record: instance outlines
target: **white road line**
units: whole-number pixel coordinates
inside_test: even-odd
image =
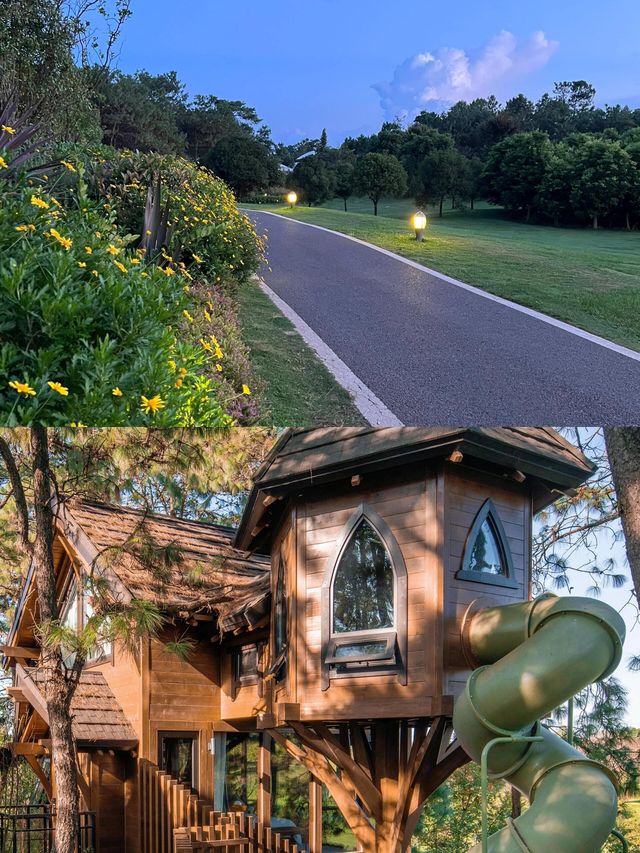
[[[640,362],[640,353],[588,332],[567,323],[535,310],[487,292],[477,287],[465,283],[385,249],[355,237],[338,232],[328,228],[299,220],[269,211],[252,210],[244,209],[248,213],[258,213],[270,215],[308,227],[323,231],[367,247],[437,278],[445,282],[484,298],[510,308],[576,336],[633,360]]]
[[[371,426],[403,426],[403,424],[382,402],[349,368],[327,344],[320,338],[298,314],[267,285],[259,279],[262,290],[293,325],[302,338],[315,353],[334,378],[353,397],[353,403]]]

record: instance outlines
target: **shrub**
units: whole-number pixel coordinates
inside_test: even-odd
[[[103,205],[90,199],[82,180],[56,197],[57,186],[48,187],[45,175],[41,181],[32,181],[23,176],[9,184],[0,173],[0,417],[7,426],[39,421],[51,424],[132,425],[153,422],[159,426],[220,426],[232,422],[219,400],[229,409],[242,394],[218,379],[221,349],[204,347],[183,331],[191,324],[193,300],[189,293],[190,274],[186,266],[167,261],[164,268],[148,263],[131,246],[136,240],[117,229],[115,205]],[[70,175],[75,177],[73,164],[67,164]]]
[[[234,195],[226,184],[206,169],[178,156],[121,151],[100,147],[88,175],[92,195],[105,199],[112,210],[120,227],[127,233],[140,235],[148,187],[159,177],[169,206],[169,220],[173,227],[173,238],[168,250],[173,257],[188,264],[196,259],[200,274],[213,283],[234,290],[234,285],[248,277],[258,267],[262,246],[248,217],[238,210]]]

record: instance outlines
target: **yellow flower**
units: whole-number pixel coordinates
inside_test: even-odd
[[[93,249],[89,246],[85,246],[85,253],[89,254],[89,255],[93,253]]]
[[[57,382],[48,381],[47,383],[50,388],[58,393],[62,396],[68,396],[69,392],[67,387],[63,386],[61,383]]]
[[[12,127],[2,124],[0,127],[2,131],[10,135],[14,135],[17,131]]]
[[[171,370],[175,372],[177,368],[177,366],[175,360],[171,359],[168,361],[168,365]]]
[[[85,428],[86,426],[84,423],[80,422],[71,422],[70,427],[75,428]]]
[[[123,396],[123,393],[119,387],[116,387],[112,389],[112,395],[116,397],[120,397]]]
[[[12,381],[8,383],[10,387],[20,394],[24,394],[26,396],[35,396],[36,392],[31,386],[26,383],[22,383],[18,381]]]
[[[85,262],[80,261],[79,263],[78,261],[78,266],[81,268],[85,268],[87,267],[87,263]]]
[[[121,249],[117,247],[112,244],[110,244],[106,250],[108,253],[114,256],[115,256],[121,253]]]
[[[62,165],[68,170],[72,172],[76,172],[77,171],[74,165],[68,161],[64,160],[61,160],[61,165]]]
[[[220,363],[216,363],[216,369],[218,372],[222,372],[223,369],[221,364]]]
[[[183,309],[183,315],[186,316],[184,317],[190,321],[188,322],[193,322],[193,318],[189,312],[185,309],[184,311]]]
[[[92,270],[91,273],[93,276],[98,277],[98,271],[96,270]]]
[[[175,387],[179,389],[180,388],[182,387],[183,383],[183,379],[179,378],[178,378],[175,383]]]
[[[133,265],[137,265],[140,264],[140,259],[136,257],[134,257],[130,259],[130,263]]]
[[[203,348],[207,351],[212,353],[213,352],[213,348],[211,344],[207,341],[201,338],[200,342]]]
[[[7,167],[8,169],[8,165],[5,159],[1,156],[0,157],[0,168],[6,169]]]
[[[245,395],[250,395],[251,393],[250,389],[249,388],[246,384],[243,384],[242,387],[242,393]]]
[[[162,272],[168,277],[175,275],[175,270],[168,266],[163,268],[162,267]]]
[[[201,264],[203,260],[201,257],[196,254],[193,254],[193,259],[197,264]]]
[[[186,368],[182,367],[178,370],[179,374],[182,377],[186,376],[187,372]]]
[[[49,204],[42,199],[37,196],[32,195],[30,200],[32,205],[41,209],[49,209]]]
[[[160,395],[156,395],[150,398],[148,398],[143,395],[141,398],[141,407],[144,412],[154,415],[160,410],[165,407],[166,403],[161,399]]]
[[[100,239],[102,237],[102,233],[100,231],[96,231],[95,234],[96,238]]]
[[[206,321],[209,322],[211,321],[211,315],[205,308],[204,311],[204,316]]]
[[[28,231],[33,232],[36,230],[34,225],[30,223],[28,224],[23,224],[15,227],[16,232],[26,232]]]
[[[69,250],[73,244],[71,238],[63,237],[55,228],[51,228],[49,232],[45,232],[45,236],[48,236],[56,240],[60,244],[67,250]]]
[[[126,273],[128,272],[127,268],[124,264],[119,261],[114,261],[115,266],[121,271],[121,272]]]
[[[55,197],[51,196],[50,199],[51,201],[56,207],[61,208],[62,206],[61,204]]]

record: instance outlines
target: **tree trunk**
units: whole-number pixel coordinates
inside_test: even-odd
[[[470,200],[470,208],[473,212],[474,208],[474,201],[475,201],[473,197]]]
[[[443,216],[443,209],[444,197],[440,197],[439,208],[439,217],[442,218]]]
[[[598,229],[598,216],[596,213],[593,217],[592,221],[593,229],[596,230]]]
[[[526,220],[524,220],[528,223],[530,222],[531,214],[531,205],[527,205],[526,208]]]
[[[373,199],[374,209],[374,216],[377,216],[378,214],[378,200]]]
[[[605,427],[605,439],[620,511],[627,555],[636,597],[640,604],[640,427]]]
[[[74,853],[78,821],[79,801],[75,748],[72,732],[70,708],[78,677],[77,671],[66,677],[60,648],[44,648],[41,667],[44,674],[44,692],[49,716],[52,756],[56,777],[56,812],[55,847],[56,853]],[[32,559],[40,613],[40,626],[44,629],[59,617],[56,596],[56,584],[53,553],[54,521],[52,506],[52,486],[49,464],[47,429],[41,426],[32,426],[31,431],[31,446],[33,465],[34,515],[34,533]]]
[[[631,225],[629,212],[627,211],[625,214],[626,229],[627,231],[631,231]]]
[[[345,198],[343,199],[344,203],[344,212],[347,212],[347,198]]]

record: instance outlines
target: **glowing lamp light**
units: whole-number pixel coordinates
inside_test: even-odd
[[[298,199],[298,198],[296,193],[292,191],[293,192],[289,192],[286,198],[288,203],[292,208],[296,203]]]
[[[427,222],[427,216],[421,211],[417,211],[413,216],[413,226],[416,236],[416,240],[421,241],[424,239],[424,233],[426,228]]]

